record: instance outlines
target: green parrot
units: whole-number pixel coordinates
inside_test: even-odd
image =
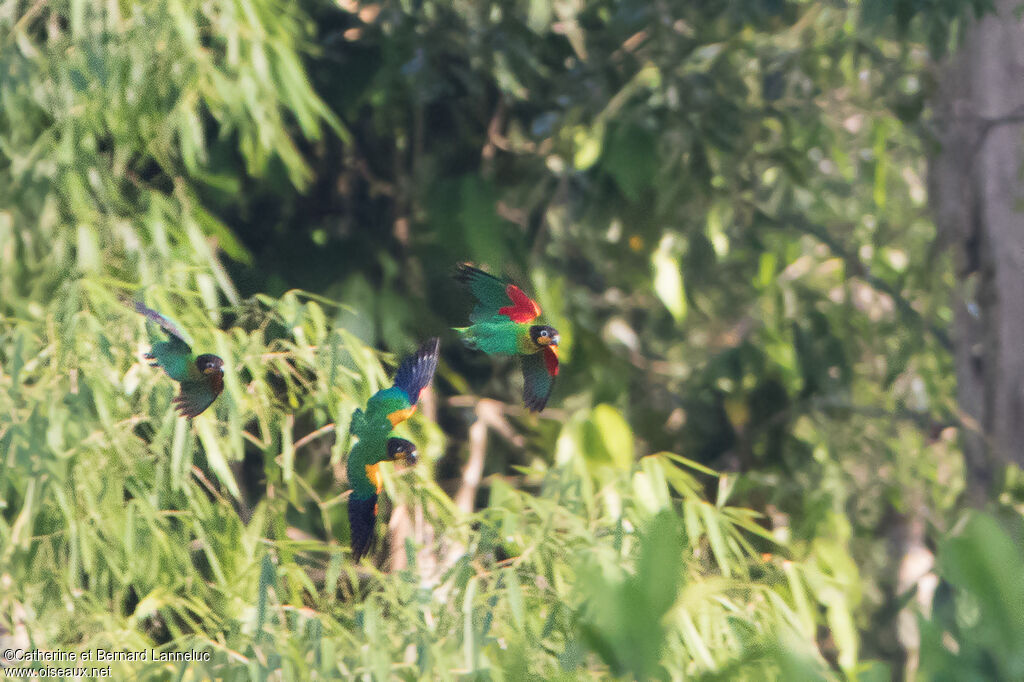
[[[223,390],[223,359],[213,354],[194,354],[188,337],[177,325],[166,317],[138,302],[125,300],[124,303],[145,317],[152,345],[151,350],[145,357],[150,360],[152,366],[160,366],[174,380],[180,383],[180,391],[173,401],[178,411],[187,418],[193,418],[208,408]],[[154,324],[167,334],[167,340],[161,340],[155,329]]]
[[[456,279],[467,286],[478,302],[470,316],[472,326],[455,329],[469,346],[491,354],[520,356],[524,382],[523,401],[529,410],[539,412],[543,410],[550,396],[559,368],[558,353],[559,333],[549,325],[529,324],[542,314],[540,306],[526,295],[520,288],[462,262],[458,267]]]
[[[378,391],[369,399],[365,412],[357,408],[351,418],[350,433],[359,438],[347,458],[347,474],[352,490],[348,503],[348,511],[353,559],[358,562],[369,550],[373,540],[375,523],[378,511],[377,499],[383,487],[379,463],[383,461],[395,461],[413,465],[416,461],[416,449],[414,444],[405,439],[389,436],[395,427],[414,413],[421,393],[430,382],[436,369],[439,353],[439,338],[433,338],[422,344],[414,355],[404,359],[397,370],[394,386]]]

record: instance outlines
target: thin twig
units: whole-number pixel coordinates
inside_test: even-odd
[[[222,495],[203,473],[199,467],[195,465],[192,465],[191,470],[195,478],[221,503],[228,504],[228,500]]]
[[[241,432],[243,437],[254,445],[261,450],[266,450],[267,444],[261,441],[248,431],[244,429]]]
[[[523,406],[494,400],[474,395],[457,395],[447,399],[446,404],[455,407],[474,407],[481,401],[489,401],[501,405],[501,412],[508,416],[515,417],[527,417],[533,414]],[[570,415],[565,409],[546,407],[543,412],[536,415],[542,418],[549,418],[564,422]]]
[[[330,423],[306,435],[294,443],[294,449],[297,450],[312,440],[335,430],[336,424],[334,423]]]

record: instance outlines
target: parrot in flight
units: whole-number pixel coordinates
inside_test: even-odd
[[[347,474],[352,490],[348,503],[348,511],[353,559],[357,562],[370,550],[374,536],[374,529],[378,510],[377,499],[382,489],[382,479],[378,464],[383,461],[394,461],[412,465],[416,463],[417,454],[415,445],[407,440],[390,436],[393,429],[414,414],[421,393],[431,381],[437,366],[439,351],[439,338],[432,338],[421,345],[415,354],[404,359],[397,370],[393,387],[378,391],[370,398],[365,411],[357,408],[351,418],[350,433],[358,438],[347,458]]]
[[[463,262],[458,267],[456,279],[467,287],[478,302],[470,315],[471,327],[455,328],[469,346],[491,354],[520,356],[524,382],[523,401],[529,410],[539,412],[543,410],[550,396],[559,368],[558,353],[559,335],[556,329],[548,325],[530,324],[542,314],[540,306],[515,285],[497,278]]]
[[[160,366],[174,380],[180,383],[180,391],[173,401],[178,411],[187,418],[196,417],[210,406],[223,390],[224,384],[223,359],[213,354],[194,354],[188,336],[172,321],[141,303],[123,299],[124,303],[145,317],[152,345],[151,350],[145,357],[151,361],[151,366]],[[156,324],[167,336],[167,340],[161,340],[154,328]]]

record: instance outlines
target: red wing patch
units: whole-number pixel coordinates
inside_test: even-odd
[[[541,310],[538,304],[527,296],[523,291],[514,285],[510,284],[506,286],[506,293],[514,305],[499,308],[499,314],[507,316],[512,321],[516,323],[523,323],[528,322],[536,318],[541,314]]]
[[[557,347],[553,346],[545,346],[543,352],[547,370],[550,376],[557,376],[559,369],[559,363],[557,355]]]

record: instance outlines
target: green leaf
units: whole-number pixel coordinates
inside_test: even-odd
[[[670,253],[671,239],[665,238],[658,249],[652,253],[652,264],[654,271],[654,280],[653,284],[655,292],[677,322],[682,322],[686,318],[687,307],[683,281],[681,273],[679,258]]]
[[[1024,674],[1024,613],[1018,606],[1024,602],[1024,561],[1020,548],[993,517],[980,513],[972,513],[960,531],[951,536],[939,548],[939,563],[943,576],[955,586],[977,599],[981,611],[978,629],[980,640],[1005,656],[1003,668],[1010,678]]]
[[[585,443],[588,450],[588,457],[600,451],[600,458],[621,469],[627,470],[632,467],[634,459],[634,447],[632,430],[619,411],[610,405],[600,404],[594,408],[585,427]]]
[[[657,172],[657,137],[646,129],[627,124],[616,129],[609,139],[602,165],[612,176],[622,192],[628,199],[635,201],[639,200],[642,192],[654,183]]]
[[[203,415],[193,421],[200,440],[203,446],[207,462],[213,472],[221,482],[236,499],[240,499],[240,492],[233,473],[222,451],[218,440],[212,430],[210,422]]]
[[[573,160],[574,168],[578,171],[585,171],[595,164],[601,155],[603,132],[603,128],[599,126],[592,127],[578,126],[575,130],[572,138],[575,148]]]
[[[269,553],[265,553],[261,561],[258,588],[257,611],[256,634],[255,639],[257,643],[261,642],[265,635],[264,627],[267,621],[268,603],[269,590],[273,587],[276,587],[276,572]]]

